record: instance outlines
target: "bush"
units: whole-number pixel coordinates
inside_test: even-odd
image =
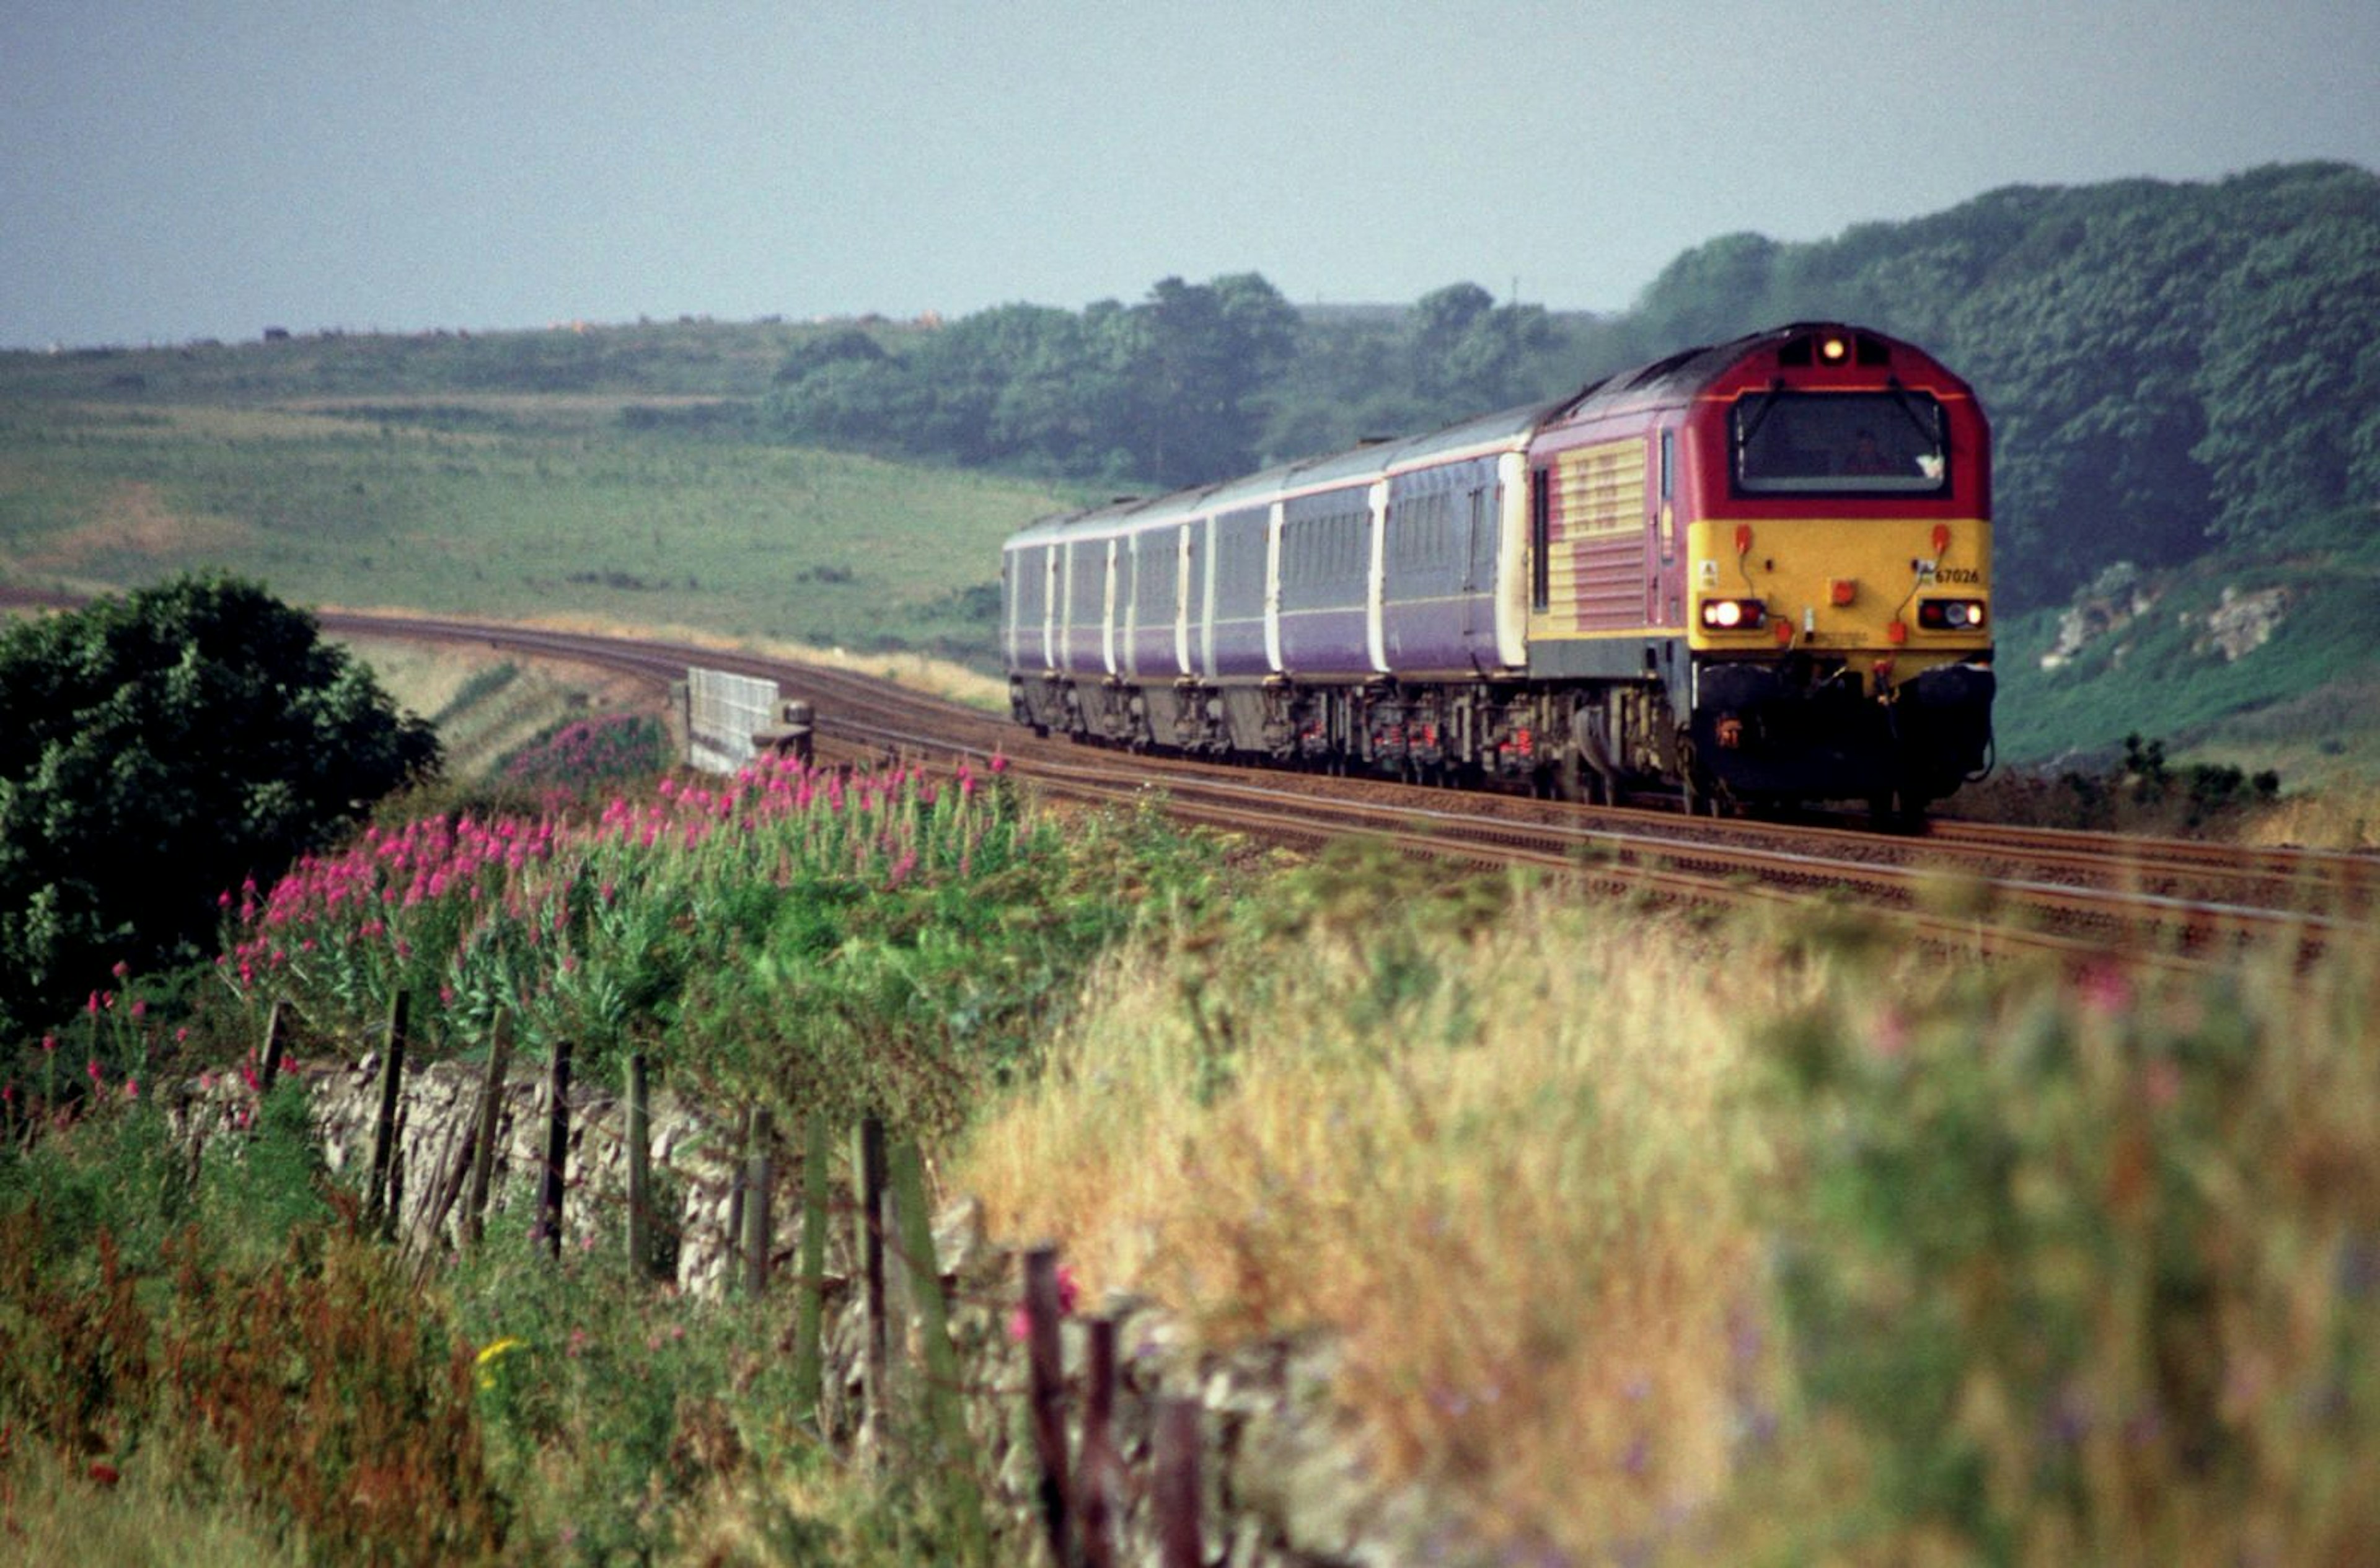
[[[195,577],[0,631],[0,1034],[35,1029],[105,982],[113,964],[151,971],[195,961],[216,927],[218,896],[248,877],[272,878],[299,854],[322,846],[377,798],[435,771],[440,754],[434,733],[418,718],[401,718],[366,670],[319,638],[314,619],[234,578]]]
[[[1769,1033],[1791,1116],[1806,1128],[1783,1201],[1783,1285],[1807,1400],[1860,1434],[1873,1487],[1830,1523],[1900,1561],[1944,1536],[1988,1562],[2345,1562],[2380,1534],[2380,1295],[2371,1284],[2380,1203],[2380,1144],[2369,1114],[2380,1093],[2368,1001],[2369,951],[2301,981],[2285,952],[2240,978],[2153,982],[2113,967],[2018,984],[1970,976],[1927,1003],[1879,997],[1848,971],[1828,997]]]

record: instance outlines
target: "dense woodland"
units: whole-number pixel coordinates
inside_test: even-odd
[[[2223,541],[2254,549],[2380,494],[2380,176],[2348,164],[2274,166],[2201,185],[2137,180],[2079,188],[2010,187],[1913,222],[1864,224],[1822,242],[1784,243],[1749,233],[1721,237],[1679,256],[1623,315],[1560,316],[1461,282],[1429,293],[1408,310],[1297,310],[1257,274],[1160,282],[1141,303],[1098,302],[1081,312],[1020,304],[981,312],[931,333],[894,335],[852,328],[805,343],[788,357],[757,417],[780,436],[1118,484],[1183,485],[1567,392],[1615,369],[1787,320],[1850,318],[1912,338],[1969,376],[1987,402],[2001,443],[1997,502],[2011,608],[2057,602],[2112,562],[2176,565]]]

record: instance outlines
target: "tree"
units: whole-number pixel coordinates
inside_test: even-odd
[[[1558,337],[1543,307],[1513,305],[1496,307],[1485,287],[1467,282],[1448,286],[1421,298],[1415,306],[1413,384],[1417,396],[1439,421],[1450,421],[1519,403],[1542,392],[1529,372],[1533,359],[1557,345]]]
[[[196,960],[217,929],[219,895],[250,879],[267,882],[301,853],[322,846],[385,794],[435,772],[441,754],[434,730],[418,717],[399,715],[366,669],[321,639],[314,618],[236,578],[195,576],[6,630],[0,642],[0,1033],[32,1028],[100,986],[115,962],[148,969]]]
[[[2380,491],[2380,200],[2360,213],[2329,213],[2259,238],[2213,291],[2218,308],[2197,378],[2206,410],[2206,431],[2193,454],[2212,469],[2219,533],[2242,541],[2281,533],[2291,520],[2326,512]]]

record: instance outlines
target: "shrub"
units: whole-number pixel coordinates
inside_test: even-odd
[[[2372,1032],[2369,947],[2301,978],[2290,953],[2276,953],[2238,978],[2156,982],[2110,966],[2017,983],[1971,973],[1930,1000],[1878,991],[1852,973],[1768,1037],[1800,1136],[1797,1182],[1783,1197],[1785,1297],[1807,1400],[1862,1435],[1872,1491],[1838,1508],[1831,1526],[1903,1558],[1931,1535],[1993,1562],[2343,1562],[2380,1534],[2380,1302],[2372,1260],[2380,1243],[2380,1054]]]

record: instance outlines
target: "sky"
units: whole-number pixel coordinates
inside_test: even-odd
[[[2271,163],[2328,158],[2380,169],[2380,2],[2362,0],[1748,0],[1313,4],[1280,0],[776,0],[771,4],[365,0],[0,0],[0,346],[133,345],[322,330],[503,329],[649,318],[958,314],[1016,300],[1064,307],[1141,298],[1157,280],[1258,271],[1294,302],[1405,302],[1454,281],[1560,310],[1621,310],[1682,249],[1730,231],[1815,240],[1863,221],[1915,218],[2005,185],[2076,185],[2130,176],[2199,181]]]

